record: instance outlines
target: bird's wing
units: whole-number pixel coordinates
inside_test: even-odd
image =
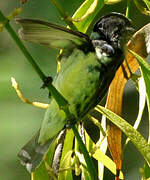
[[[60,49],[71,48],[75,46],[81,46],[84,44],[89,44],[90,40],[88,36],[87,35],[80,32],[71,30],[61,26],[48,22],[32,19],[16,19],[16,22],[22,26],[19,30],[19,35],[21,39],[31,42],[41,44],[47,46],[51,48],[56,48]]]

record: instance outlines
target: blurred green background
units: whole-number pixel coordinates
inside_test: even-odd
[[[10,77],[12,76],[16,78],[25,96],[31,100],[44,102],[48,102],[48,94],[47,90],[40,89],[42,83],[39,78],[20,51],[7,32],[5,30],[0,33],[0,179],[5,180],[18,180],[16,179],[26,180],[30,179],[30,176],[24,167],[21,166],[17,157],[17,153],[20,149],[23,146],[39,127],[44,115],[44,110],[39,109],[23,103],[20,101],[11,85]],[[29,0],[23,7],[23,12],[19,15],[20,17],[37,18],[50,21],[59,24],[63,24],[59,15],[54,6],[50,2],[50,0],[41,1],[33,0]],[[49,49],[34,44],[26,43],[25,44],[44,72],[48,75],[54,76],[56,69],[56,57],[57,51]],[[141,156],[137,151],[133,145],[129,143],[124,156],[124,160],[123,169],[127,180],[140,179],[139,168],[143,166],[143,160]],[[124,104],[123,115],[132,125],[137,115],[138,107],[138,95],[134,87],[130,81],[126,87],[124,98]],[[136,28],[138,29],[150,21],[150,18],[143,15],[136,9],[133,3],[131,17]],[[5,15],[8,15],[14,8],[22,6],[21,4],[21,0],[3,0],[0,4],[0,8]],[[81,0],[76,1],[72,0],[61,0],[60,2],[66,11],[71,15],[74,13],[77,8],[83,1]],[[100,13],[99,16],[109,12],[115,11],[125,13],[125,8],[126,0],[113,6],[105,6]],[[148,118],[146,110],[145,110],[143,119],[139,130],[145,137],[148,132]],[[105,171],[105,179],[112,179],[110,171]],[[13,20],[10,24],[17,30],[18,27]]]

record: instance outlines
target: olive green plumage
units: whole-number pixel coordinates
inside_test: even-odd
[[[61,63],[61,68],[53,84],[56,88],[63,96],[68,102],[69,104],[69,109],[70,111],[77,119],[81,117],[90,102],[92,101],[97,89],[99,88],[101,82],[100,81],[100,73],[101,65],[98,60],[96,54],[91,52],[86,54],[85,55],[83,51],[76,49],[74,49],[72,54],[68,57],[67,58],[63,57]],[[41,127],[39,139],[39,143],[43,144],[50,138],[51,138],[57,134],[64,127],[67,122],[67,119],[65,114],[63,110],[59,109],[59,108],[55,100],[52,98],[51,102],[50,100],[50,105],[47,111]]]

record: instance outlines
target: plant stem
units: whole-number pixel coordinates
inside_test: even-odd
[[[0,12],[0,21],[5,23],[5,27],[15,42],[29,62],[32,66],[33,68],[39,76],[43,82],[44,80],[45,82],[46,77],[47,78],[45,74],[42,72],[40,68],[36,63],[26,48],[23,44],[21,40],[19,38],[16,33],[10,25],[8,19],[3,15],[1,11]],[[67,107],[66,107],[68,103],[67,102],[63,97],[50,82],[47,87],[50,92],[55,99],[58,104],[60,107],[60,108],[64,109],[64,111],[68,113]]]
[[[1,11],[0,12],[0,22],[2,22],[7,21],[7,17],[6,19],[4,15],[3,15]]]
[[[70,16],[66,13],[62,6],[59,4],[57,0],[50,0],[51,2],[56,8],[60,14],[63,18],[63,19],[65,22],[71,29],[76,30],[77,30],[76,26],[74,25],[72,21]]]
[[[130,18],[131,5],[131,0],[127,0],[127,4],[126,13],[126,17],[129,18]]]
[[[76,138],[79,144],[79,146],[84,156],[87,166],[89,172],[91,177],[91,179],[96,179],[97,175],[96,172],[92,159],[91,159],[87,150],[80,136],[76,127],[75,126],[74,124],[72,127],[72,128]]]

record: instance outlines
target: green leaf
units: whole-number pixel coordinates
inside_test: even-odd
[[[107,134],[102,133],[102,130],[100,133],[100,137],[99,141],[101,142],[101,145],[99,149],[105,156],[107,149],[108,145],[107,140]],[[103,162],[98,161],[98,172],[100,180],[103,180],[104,176],[104,166]],[[104,116],[102,116],[101,125],[104,131],[106,131],[106,117]]]
[[[145,163],[144,170],[145,178],[150,178],[150,168],[147,163]]]
[[[74,135],[73,131],[71,129],[67,131],[65,139],[63,148],[62,155],[60,163],[60,169],[62,169],[62,170],[67,168],[70,167],[71,167],[71,156],[73,151],[72,150]],[[58,174],[58,180],[60,179],[61,180],[65,179],[66,177],[66,180],[67,180],[67,179],[72,180],[72,174],[71,169],[67,169],[69,170],[59,172]]]
[[[85,132],[85,144],[88,152],[89,152],[93,149],[94,143],[93,142],[86,131]]]
[[[82,176],[85,177],[82,179],[88,180],[92,180],[92,177],[90,175],[89,171],[88,171],[84,156],[83,157],[83,153],[82,155],[79,151],[75,151],[75,153],[79,160],[81,164],[79,168],[81,168],[82,172]]]
[[[121,2],[123,0],[109,0],[105,3],[108,4],[109,4],[109,5]]]
[[[89,139],[92,143],[92,147],[94,148],[90,150],[91,154],[92,157],[98,161],[98,163],[101,163],[102,164],[107,168],[115,175],[116,175],[116,165],[113,161],[112,159],[111,159],[106,155],[105,154],[107,147],[107,142],[105,140],[107,139],[103,139],[99,138],[101,139],[97,142],[96,146],[95,144],[91,139],[87,133],[86,134],[86,140]],[[84,159],[82,157],[79,152],[78,155],[80,162],[84,163],[84,161],[82,160],[81,162],[81,159]],[[102,179],[103,177],[103,172],[99,172],[99,178]],[[120,172],[120,179],[123,179],[123,174],[124,173]],[[87,171],[85,167],[84,169],[85,172],[82,173],[87,173]],[[103,121],[105,121],[104,118],[103,116]],[[100,147],[99,149],[99,145],[100,143]],[[102,151],[100,150],[101,148],[102,150]],[[98,147],[97,145],[98,143]]]
[[[106,117],[104,116],[102,116],[101,122],[100,124],[100,120],[97,119],[92,116],[90,116],[90,118],[97,127],[99,127],[100,133],[100,137],[96,144],[97,145],[99,146],[95,148],[99,148],[101,152],[103,152],[105,154],[107,150],[107,135],[105,131],[106,131]],[[104,164],[102,162],[98,161],[98,176],[100,180],[103,180],[104,172]],[[93,149],[90,149],[89,152],[93,151],[94,149],[94,147],[93,148]],[[95,147],[95,145],[92,141],[93,147],[94,145]],[[87,137],[90,139],[92,139],[89,136]]]
[[[84,178],[82,179],[88,180],[92,180],[92,177],[91,177],[88,169],[87,166],[84,155],[82,154],[81,153],[78,141],[75,138],[75,174],[78,175],[82,174],[80,175]],[[82,135],[83,136],[85,137],[85,143],[88,153],[90,148],[91,149],[93,146],[93,142],[90,138],[86,132],[86,130],[84,134],[86,135],[84,136],[81,132],[81,131],[80,132]],[[78,130],[79,129],[81,128],[79,124]]]
[[[148,9],[150,10],[150,1],[148,0],[143,0],[145,3]]]
[[[140,12],[146,15],[150,15],[150,2],[146,1],[148,0],[143,0],[145,3],[147,7],[146,9],[146,7],[142,5],[141,0],[134,0],[134,2],[136,6]],[[148,11],[147,9],[148,7]]]
[[[61,159],[63,159],[68,151],[71,150],[72,150],[73,142],[74,138],[74,134],[72,130],[73,129],[69,129],[68,131],[67,129],[66,137],[65,138],[64,145],[62,153],[62,155]],[[61,161],[60,164],[61,166]]]
[[[46,170],[44,162],[42,162],[40,166],[36,169],[36,171],[31,174],[31,175],[32,178],[30,179],[35,180],[49,180],[49,176],[47,170]]]
[[[145,107],[146,99],[146,89],[145,85],[144,80],[141,76],[138,80],[138,84],[139,96],[139,110],[137,118],[133,127],[136,129],[137,129],[141,121],[143,113]]]
[[[77,10],[74,14],[72,18],[75,19],[82,19],[82,17],[85,17],[82,21],[78,22],[73,22],[79,31],[84,32],[82,33],[86,33],[89,27],[93,21],[95,17],[102,8],[107,0],[86,0]]]
[[[111,111],[101,106],[97,106],[96,109],[98,111],[104,115],[113,123],[119,128],[123,131],[126,136],[129,137],[132,142],[136,147],[139,152],[141,153],[148,164],[149,166],[150,164],[150,146],[142,135],[137,131],[127,122],[122,118]]]
[[[134,124],[133,128],[136,129],[138,128],[140,123],[142,119],[142,117],[144,110],[146,102],[146,89],[143,77],[141,77],[137,79],[135,83],[138,83],[138,88],[137,86],[139,93],[139,108],[138,115]],[[130,140],[128,137],[127,140],[126,140],[124,148],[125,148],[125,147],[128,143]]]
[[[136,58],[140,66],[142,75],[144,79],[146,88],[147,101],[149,112],[149,119],[150,117],[150,66],[144,59],[134,52],[130,50],[128,51],[131,52]]]
[[[86,168],[83,167],[85,166],[81,166],[83,179],[88,180],[92,180],[90,175]]]
[[[103,164],[104,164],[104,166],[108,168],[115,176],[116,174],[116,165],[111,159],[98,149],[97,149],[95,153],[93,155],[94,158]],[[120,174],[119,177],[120,179],[124,179],[123,174],[120,170]]]

